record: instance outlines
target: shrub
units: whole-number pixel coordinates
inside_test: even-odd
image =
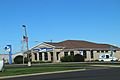
[[[83,62],[84,60],[84,56],[80,55],[81,54],[76,54],[74,57],[74,62]]]
[[[98,62],[100,60],[97,59],[94,61]]]
[[[73,60],[74,57],[70,55],[66,56],[65,56],[61,58],[61,61],[64,62],[73,62],[74,58]]]
[[[75,56],[71,55],[65,56],[61,58],[61,62],[83,62],[84,61],[84,57],[82,55],[78,54],[74,55]]]

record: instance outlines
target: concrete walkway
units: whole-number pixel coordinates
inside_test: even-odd
[[[109,67],[107,68],[111,67],[115,68],[116,66],[116,68],[120,67],[120,65],[92,65],[90,66],[99,67]]]

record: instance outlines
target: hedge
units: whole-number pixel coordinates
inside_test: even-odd
[[[81,54],[77,54],[75,55],[71,55],[65,56],[61,58],[61,62],[84,62],[84,56],[80,55]]]

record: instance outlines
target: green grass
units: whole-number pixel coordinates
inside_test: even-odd
[[[86,64],[82,64],[70,63],[59,63],[55,64],[44,64],[36,65],[32,65],[32,67],[28,67],[26,66],[22,67],[18,67],[9,65],[5,65],[5,71],[4,72],[0,72],[0,77],[3,76],[11,76],[18,75],[31,74],[36,73],[51,72],[57,71],[72,70],[79,69],[83,69],[84,66],[88,66]]]
[[[108,63],[57,63],[55,64],[44,64],[36,65],[32,65],[32,67],[23,66],[21,67],[17,66],[17,67],[9,65],[5,65],[5,71],[4,72],[0,72],[0,77],[5,76],[10,76],[19,75],[30,74],[37,73],[50,72],[59,71],[70,70],[81,69],[85,68],[89,68],[89,66],[97,64],[102,65],[120,65],[119,63],[116,64],[112,63],[114,64]]]
[[[40,65],[42,67],[81,67],[88,66],[90,64],[85,64],[73,63],[59,63],[57,64],[52,64]]]
[[[79,69],[81,68],[77,68],[63,67],[29,67],[27,68],[13,68],[5,69],[5,71],[4,72],[0,72],[0,77],[3,76],[7,76],[20,75],[26,74],[39,73],[48,72],[59,71],[70,70]]]

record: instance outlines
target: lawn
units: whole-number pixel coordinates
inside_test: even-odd
[[[118,65],[119,63],[114,64],[108,63],[59,63],[55,64],[36,64],[38,65],[34,64],[33,63],[32,67],[28,67],[24,65],[25,66],[21,66],[17,65],[18,66],[14,65],[16,66],[12,65],[13,66],[9,65],[5,66],[5,71],[4,72],[0,72],[0,77],[5,76],[10,76],[19,75],[30,74],[37,73],[52,72],[57,71],[72,70],[79,69],[90,68],[91,65],[97,65],[95,64],[102,65]]]
[[[69,70],[82,69],[80,68],[66,67],[27,67],[29,68],[26,67],[24,68],[11,68],[5,69],[5,71],[4,72],[0,72],[0,77],[5,76],[11,76],[18,75],[29,74],[38,73],[49,72],[60,71]]]

